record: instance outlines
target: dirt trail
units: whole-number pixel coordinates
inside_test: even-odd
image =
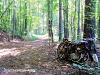
[[[76,69],[74,69],[70,66],[72,65],[67,64],[65,65],[61,63],[59,63],[56,59],[56,49],[54,44],[49,46],[47,40],[48,39],[43,39],[45,38],[37,40],[34,42],[27,41],[19,42],[21,41],[17,42],[12,42],[4,43],[0,43],[0,68],[2,68],[2,67],[6,69],[32,69],[34,70],[35,68],[36,72],[32,72],[32,73],[28,75],[56,75],[54,74],[58,75],[60,74],[61,75],[68,74],[66,73],[76,72]],[[12,72],[11,72],[7,74],[7,73],[5,74],[5,72],[0,72],[3,74],[0,74],[0,75],[24,75],[27,73],[23,72],[22,74],[22,72],[19,74],[17,74],[17,72],[13,74]]]
[[[79,73],[79,70],[74,68],[69,64],[67,62],[65,63],[58,62],[56,58],[57,58],[56,49],[55,44],[49,46],[47,41],[48,40],[43,37],[42,39],[37,40],[33,42],[29,41],[20,41],[14,42],[16,41],[4,43],[0,43],[0,75],[71,75],[73,73],[74,73],[73,75],[75,75],[76,72],[76,75],[81,75],[77,73]],[[5,71],[7,68],[8,70],[12,69],[16,70],[17,69],[28,70],[28,69],[30,70],[31,69],[36,71],[32,72],[27,71],[21,72],[10,72],[6,73],[8,72],[3,72],[2,68],[4,69],[5,67]],[[86,75],[88,74],[84,74],[82,75]]]
[[[17,55],[21,53],[22,52],[27,51],[31,49],[37,48],[44,45],[48,44],[47,39],[40,39],[32,42],[30,41],[16,41],[3,43],[2,41],[0,44],[0,58],[3,57],[7,56],[8,55],[16,56]]]

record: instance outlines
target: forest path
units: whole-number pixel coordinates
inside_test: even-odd
[[[12,42],[0,43],[0,75],[27,75],[25,74],[30,75],[60,75],[58,74],[62,75],[66,75],[68,73],[72,73],[77,71],[76,69],[72,68],[72,66],[70,64],[66,63],[67,64],[60,63],[56,60],[57,56],[56,51],[56,45],[54,44],[50,45],[49,46],[47,37],[42,37],[42,38],[38,40],[31,42],[33,41],[16,41],[16,40]],[[15,70],[16,71],[14,72],[6,72],[8,71],[6,70],[11,71],[11,69]],[[19,71],[17,72],[16,72],[17,70]],[[5,67],[5,71],[4,69]],[[17,69],[21,69],[19,70]]]
[[[0,58],[3,57],[8,56],[6,55],[11,55],[15,56],[20,53],[31,49],[37,48],[44,45],[48,44],[48,39],[44,37],[44,38],[39,39],[35,41],[20,41],[14,40],[10,42],[4,42],[6,43],[1,42],[0,45]]]
[[[67,63],[61,63],[56,60],[57,55],[56,52],[56,46],[55,44],[49,45],[48,43],[48,39],[44,37],[40,38],[42,39],[37,40],[32,42],[33,41],[16,41],[4,43],[1,42],[0,45],[0,75],[65,75],[69,74],[69,75],[73,73],[77,75],[79,75],[80,74],[78,69],[73,68],[71,65],[66,62]],[[83,73],[82,73],[82,75],[88,75]],[[15,72],[11,72],[12,70]],[[5,71],[4,69],[5,67]],[[8,70],[9,72],[7,72]]]

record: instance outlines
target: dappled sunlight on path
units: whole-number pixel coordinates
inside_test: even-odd
[[[10,49],[1,49],[0,52],[0,58],[4,56],[9,55],[15,56],[21,52],[19,52],[15,49],[17,48],[12,48]]]
[[[19,54],[25,51],[27,51],[31,49],[37,48],[46,44],[47,44],[47,38],[44,38],[45,37],[47,36],[43,36],[43,37],[42,39],[38,39],[38,40],[31,42],[33,41],[20,41],[12,40],[14,41],[4,43],[0,42],[0,58],[10,55],[14,56],[19,55],[21,55]]]

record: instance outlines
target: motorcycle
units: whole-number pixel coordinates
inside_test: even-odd
[[[83,63],[87,64],[91,66],[95,66],[98,65],[99,62],[98,59],[96,52],[96,47],[93,39],[89,38],[90,39],[86,39],[82,41],[78,42],[72,42],[65,38],[64,40],[63,38],[63,42],[61,42],[57,49],[58,59],[60,60],[73,61],[71,62]]]

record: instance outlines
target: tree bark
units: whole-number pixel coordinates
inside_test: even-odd
[[[83,38],[95,38],[95,1],[93,0],[85,0],[85,16],[84,20],[85,18],[84,23],[84,33]]]
[[[51,0],[47,0],[48,2],[48,32],[49,38],[49,42],[52,42],[53,44],[53,37],[52,24],[52,13],[53,15],[52,10],[53,1]]]
[[[68,38],[67,39],[69,38],[69,34],[68,25],[68,0],[63,0],[65,1],[64,4],[64,38]]]
[[[23,28],[25,28],[24,33],[25,31],[24,35],[28,34],[27,33],[27,1],[25,1],[25,16],[24,23],[25,27]]]
[[[12,21],[13,25],[12,36],[12,40],[16,34],[17,28],[16,24],[17,25],[16,12],[15,0],[14,0],[13,13]]]
[[[81,15],[80,10],[80,0],[78,0],[78,12],[77,10],[78,14],[78,23],[77,36],[77,40],[81,39],[81,33],[80,26],[81,28],[80,21],[80,13]]]
[[[59,0],[59,41],[63,40],[62,39],[62,2],[63,1]]]
[[[75,18],[76,20],[77,10],[77,0],[75,0],[75,10],[74,11],[75,13],[72,19],[72,23],[73,21],[72,26],[73,24],[72,33],[72,41],[75,41],[77,39],[77,35],[76,32],[77,34],[76,26],[76,22]]]

